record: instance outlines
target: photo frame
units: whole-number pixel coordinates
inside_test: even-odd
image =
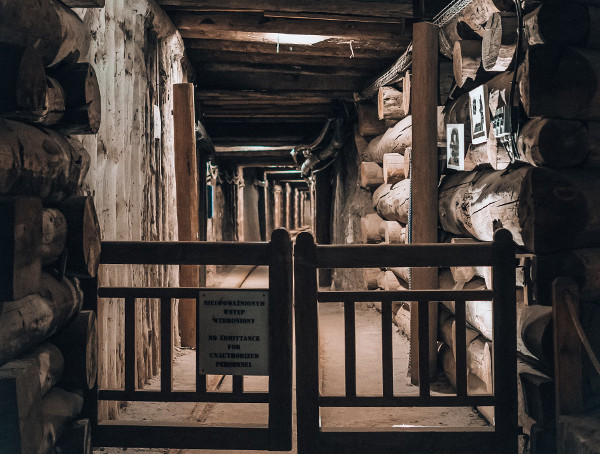
[[[457,170],[464,170],[465,166],[464,164],[465,152],[465,141],[464,124],[448,124],[446,137],[447,139],[447,145],[446,158],[447,168]]]
[[[474,144],[481,144],[486,142],[488,137],[488,127],[490,120],[488,94],[487,86],[482,85],[469,92],[470,104],[469,108],[471,124],[471,142]]]

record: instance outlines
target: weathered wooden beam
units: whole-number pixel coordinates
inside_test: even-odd
[[[403,52],[409,43],[407,40],[390,42],[378,40],[362,41],[352,41],[352,48],[347,40],[333,40],[320,43],[311,46],[303,45],[280,45],[278,50],[277,42],[268,42],[254,41],[240,37],[243,39],[230,41],[206,39],[185,39],[186,49],[206,49],[214,51],[236,52],[266,54],[301,55],[354,58],[396,58],[398,54]]]
[[[195,128],[194,93],[193,84],[174,84],[173,89],[173,103],[175,158],[175,163],[177,199],[178,237],[179,241],[195,241],[199,240],[198,209],[198,184]],[[195,300],[179,300],[179,323],[182,346],[192,347],[196,346],[196,307]],[[200,277],[198,265],[180,266],[179,275],[179,285],[184,286],[199,286]]]
[[[402,37],[405,32],[403,24],[376,24],[364,22],[344,22],[307,19],[295,19],[276,17],[266,17],[261,13],[215,12],[200,12],[194,13],[176,12],[170,15],[173,22],[184,38],[203,38],[228,40],[237,38],[240,33],[251,33],[305,35],[312,35],[332,38],[332,37],[348,39],[377,39],[394,41]]]
[[[189,0],[159,0],[158,3],[166,9],[180,9],[192,11],[230,11],[279,12],[302,13],[308,12],[317,13],[325,13],[335,15],[339,14],[360,16],[383,17],[412,17],[412,0],[378,2],[375,9],[371,3],[354,0],[339,0],[328,2],[324,2],[317,0],[295,0],[283,2],[275,0],[226,0],[218,2]]]
[[[286,104],[318,104],[323,103],[328,104],[331,99],[340,99],[351,101],[352,97],[351,92],[337,91],[324,91],[320,92],[316,91],[307,92],[293,91],[282,91],[278,92],[268,91],[254,91],[248,90],[244,91],[222,90],[196,90],[196,100],[201,101],[203,105],[209,104],[220,105],[236,105],[240,104],[245,105],[275,104],[277,105]]]
[[[207,129],[210,133],[212,139],[216,146],[247,146],[251,145],[262,146],[288,146],[292,148],[300,143],[309,143],[313,142],[323,128],[323,121],[308,120],[304,122],[299,122],[279,121],[277,128],[273,128],[273,124],[263,123],[228,123],[211,119],[206,119],[205,124]]]
[[[418,202],[413,205],[412,230],[412,239],[414,243],[437,243],[438,212],[437,208],[438,190],[437,115],[438,91],[438,28],[431,24],[423,22],[413,25],[413,43],[414,49],[412,61],[412,109],[413,123],[412,166],[411,177],[413,194],[418,194]],[[419,359],[420,343],[424,340],[418,328],[419,312],[424,309],[415,303],[411,309],[411,381],[422,383],[420,373],[424,368]],[[429,304],[428,312],[429,336],[429,373],[426,382],[431,377],[435,377],[437,360],[437,325],[438,317],[437,304]],[[413,270],[411,289],[435,289],[438,285],[437,269],[417,268]]]

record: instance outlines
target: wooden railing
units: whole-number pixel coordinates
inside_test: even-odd
[[[466,244],[325,246],[316,245],[309,234],[298,235],[294,253],[295,265],[295,291],[297,384],[298,454],[335,452],[354,453],[442,453],[479,452],[516,454],[518,433],[517,414],[515,267],[514,245],[509,231],[502,230],[497,232],[493,243]],[[424,290],[402,291],[317,291],[317,268],[423,267],[472,266],[493,266],[493,290]],[[471,428],[421,428],[371,432],[367,429],[326,431],[321,429],[319,407],[454,407],[459,406],[495,406],[495,427]],[[465,301],[493,301],[493,321],[494,393],[489,395],[469,395],[467,391],[466,338]],[[381,396],[371,397],[356,396],[355,303],[382,302],[382,368],[383,392]],[[456,395],[432,395],[430,385],[429,356],[429,324],[427,306],[440,301],[454,301],[456,308]],[[414,301],[418,303],[419,379],[419,395],[394,396],[392,338],[392,301]],[[318,303],[344,303],[345,355],[345,396],[322,396],[319,392],[319,374]]]
[[[97,421],[94,433],[94,446],[101,446],[194,449],[290,450],[292,429],[292,261],[290,236],[284,229],[273,232],[271,243],[147,242],[103,242],[101,264],[220,265],[260,265],[269,267],[269,299],[269,379],[268,392],[244,392],[244,376],[235,375],[231,392],[207,390],[207,376],[200,373],[200,349],[196,348],[196,376],[195,389],[186,391],[173,390],[173,352],[172,309],[174,300],[183,298],[196,300],[196,325],[200,326],[200,293],[217,289],[197,288],[98,287],[98,298],[125,299],[125,335],[124,340],[125,364],[124,389],[98,389],[97,396],[99,401],[206,402],[243,404],[252,403],[264,403],[269,405],[268,425],[249,424],[242,427],[204,427],[197,425],[155,422]],[[136,299],[160,299],[160,390],[144,390],[136,388]],[[241,289],[218,289],[237,293]]]

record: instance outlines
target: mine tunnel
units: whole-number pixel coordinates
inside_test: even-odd
[[[0,1],[0,454],[191,454],[212,453],[383,454],[581,454],[600,453],[600,217],[600,3],[596,0],[19,0]]]

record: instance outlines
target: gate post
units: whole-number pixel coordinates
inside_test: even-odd
[[[292,450],[292,406],[293,352],[292,306],[293,288],[292,245],[289,233],[284,229],[277,229],[272,233],[269,248],[269,450]]]
[[[508,230],[500,229],[494,233],[493,251],[493,365],[495,408],[496,442],[498,453],[516,454],[518,450],[518,424],[516,334],[516,279],[515,248],[512,236]]]
[[[298,454],[314,454],[318,452],[319,441],[318,439],[320,423],[319,412],[319,376],[318,367],[319,357],[317,292],[316,247],[312,235],[306,232],[302,232],[297,236],[294,254],[295,306],[296,350],[296,393],[297,415],[297,432]]]

